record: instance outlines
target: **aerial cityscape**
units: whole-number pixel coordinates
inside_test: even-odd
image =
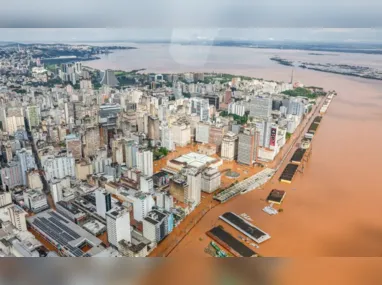
[[[327,241],[320,242],[349,229],[337,227],[369,219],[368,204],[374,216],[382,213],[377,203],[380,192],[370,202],[365,188],[366,199],[355,187],[377,187],[372,180],[368,186],[360,177],[363,165],[371,167],[374,158],[381,154],[377,147],[382,135],[376,134],[373,142],[367,139],[382,119],[380,87],[381,72],[378,66],[330,60],[342,56],[344,50],[332,51],[322,49],[302,48],[296,53],[263,47],[215,43],[216,55],[227,58],[225,53],[239,52],[235,64],[217,60],[196,66],[182,65],[164,57],[163,46],[155,43],[133,44],[40,44],[4,43],[0,48],[0,257],[171,257],[175,256],[218,257],[245,257],[327,255],[349,256],[350,237],[343,247],[336,247],[338,240],[331,242],[335,250],[321,248]],[[353,255],[379,256],[377,241],[369,240],[368,246],[351,249]],[[353,221],[336,203],[342,203],[350,207],[356,205],[365,212]],[[240,67],[247,54],[259,57],[260,68]],[[163,67],[152,64],[141,55],[150,52],[162,60]],[[193,47],[189,44],[178,46],[183,53]],[[367,158],[366,146],[377,153]],[[376,55],[360,54],[365,60]],[[328,229],[328,237],[321,231]]]

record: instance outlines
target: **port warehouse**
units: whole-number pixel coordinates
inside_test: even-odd
[[[281,190],[273,189],[268,196],[266,200],[270,203],[281,204],[285,197],[286,193],[285,191]]]
[[[291,182],[298,168],[298,165],[290,163],[285,167],[285,168],[281,175],[279,180],[282,182],[288,183],[292,183]]]
[[[232,254],[237,257],[254,257],[258,256],[257,253],[238,240],[229,233],[224,230],[221,226],[218,226],[213,228],[205,234],[208,236],[227,250]]]
[[[304,149],[300,148],[296,150],[293,155],[290,161],[295,164],[300,164],[306,152],[306,149]]]
[[[227,212],[220,216],[219,217],[219,218],[239,231],[257,243],[261,243],[271,238],[271,236],[253,225],[237,215],[231,212]]]

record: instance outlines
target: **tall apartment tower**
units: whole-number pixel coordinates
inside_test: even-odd
[[[239,136],[238,149],[238,160],[237,158],[238,163],[249,165],[253,165],[253,163],[255,163],[257,155],[258,135],[255,128],[247,128],[243,130],[244,131],[237,136]]]
[[[221,156],[223,160],[227,160],[230,161],[235,160],[237,159],[238,149],[238,135],[232,132],[229,132],[223,137],[221,151]]]
[[[257,118],[267,119],[271,116],[272,108],[272,100],[271,96],[257,96],[252,99],[251,98],[250,107],[250,116]]]
[[[149,177],[153,175],[153,154],[151,151],[147,150],[143,151],[138,151],[137,154],[137,167],[145,176],[149,176]]]
[[[131,242],[130,213],[126,209],[120,208],[114,208],[107,212],[106,215],[107,233],[109,242],[113,247],[118,248],[120,241],[124,240],[128,243]]]
[[[96,205],[97,213],[98,215],[104,218],[106,217],[106,211],[107,213],[110,209],[111,211],[111,194],[109,193],[104,189],[97,189],[95,192],[96,201]]]

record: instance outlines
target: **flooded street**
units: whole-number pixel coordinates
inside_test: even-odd
[[[222,224],[226,230],[238,235],[230,226],[218,221],[218,216],[225,212],[246,213],[254,220],[254,224],[269,234],[272,238],[260,246],[257,252],[264,256],[368,256],[382,256],[382,208],[379,203],[382,199],[381,173],[382,147],[382,81],[377,81],[300,69],[296,69],[293,77],[307,85],[321,86],[327,90],[336,90],[338,95],[332,102],[312,142],[313,152],[303,174],[298,172],[291,184],[278,183],[278,174],[261,190],[256,190],[244,195],[239,196],[211,210],[191,231],[170,256],[206,256],[204,249],[210,242],[205,234],[213,225]],[[193,53],[196,57],[181,55],[190,46],[178,48],[183,52],[171,51],[169,47],[151,46],[141,49],[122,52],[128,54],[125,59],[114,60],[123,53],[118,52],[100,60],[85,64],[97,68],[133,69],[146,68],[151,72],[213,71],[252,76],[260,78],[289,81],[291,69],[270,61],[268,57],[276,54],[281,56],[292,51],[255,50],[240,48],[212,48],[211,54],[204,58],[202,50],[197,47]],[[269,216],[261,210],[266,204],[265,199],[270,191],[274,188],[287,191],[282,207],[283,212],[275,216]],[[367,60],[372,64],[376,64],[375,56],[364,56],[362,60],[363,65]],[[331,58],[340,58],[340,56],[318,56],[322,62],[330,62]],[[170,54],[178,56],[176,61]],[[294,57],[298,57],[299,52],[295,52]]]

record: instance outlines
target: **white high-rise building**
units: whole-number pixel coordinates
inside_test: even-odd
[[[188,188],[187,192],[185,196],[185,201],[188,203],[192,203],[196,205],[200,204],[201,198],[201,174],[198,169],[194,168],[190,168],[186,170],[187,172],[187,180]]]
[[[153,175],[153,154],[151,151],[147,150],[143,151],[138,151],[136,154],[137,160],[136,158],[137,163],[137,167],[145,176],[149,176],[149,177]]]
[[[196,127],[195,137],[195,141],[197,142],[204,143],[209,143],[210,127],[210,126],[211,125],[200,122],[199,122]]]
[[[161,142],[162,146],[170,151],[171,151],[175,150],[175,146],[173,140],[173,136],[171,130],[167,125],[163,125],[162,127],[161,134]]]
[[[180,122],[177,122],[172,125],[171,130],[174,144],[178,146],[185,146],[190,143],[191,139],[191,130],[190,125]]]
[[[23,149],[16,151],[16,156],[17,156],[20,163],[23,185],[27,185],[27,171],[33,169],[37,169],[37,166],[35,162],[34,156],[31,150]]]
[[[139,222],[140,222],[147,216],[148,212],[150,212],[155,205],[155,202],[152,196],[152,195],[147,194],[142,192],[130,191],[130,189],[127,197],[126,195],[126,200],[133,204],[133,215],[135,220]]]
[[[111,210],[111,194],[109,193],[104,189],[103,189],[100,188],[95,191],[96,205],[97,214],[102,217],[105,218],[108,211]]]
[[[271,116],[272,108],[272,97],[270,96],[257,96],[252,99],[251,98],[250,107],[250,116],[257,118],[266,119],[267,119]]]
[[[0,193],[0,208],[7,206],[11,204],[12,204],[12,199],[11,194],[10,192],[2,191]]]
[[[223,138],[222,142],[221,153],[221,158],[225,160],[231,161],[236,159],[237,158],[238,148],[238,137],[235,133],[231,132],[228,132]]]
[[[16,205],[12,205],[12,206],[8,208],[8,212],[12,225],[21,231],[27,231],[26,217],[27,213],[20,207]]]
[[[228,113],[231,114],[235,114],[239,116],[244,116],[245,114],[246,109],[245,105],[249,103],[241,101],[239,102],[235,102],[228,104]]]
[[[128,243],[131,242],[130,214],[126,209],[122,208],[114,208],[109,211],[106,214],[107,231],[108,239],[109,243],[117,249],[120,241],[124,240]]]
[[[201,190],[208,193],[211,193],[215,191],[220,187],[221,183],[221,175],[219,170],[215,168],[208,168],[202,172],[202,186]]]
[[[61,154],[63,155],[58,155],[56,156],[50,155],[43,157],[41,163],[45,172],[47,180],[50,181],[54,178],[61,179],[67,176],[74,177],[75,177],[75,161],[74,156],[73,158],[71,154],[65,155],[67,154]]]

